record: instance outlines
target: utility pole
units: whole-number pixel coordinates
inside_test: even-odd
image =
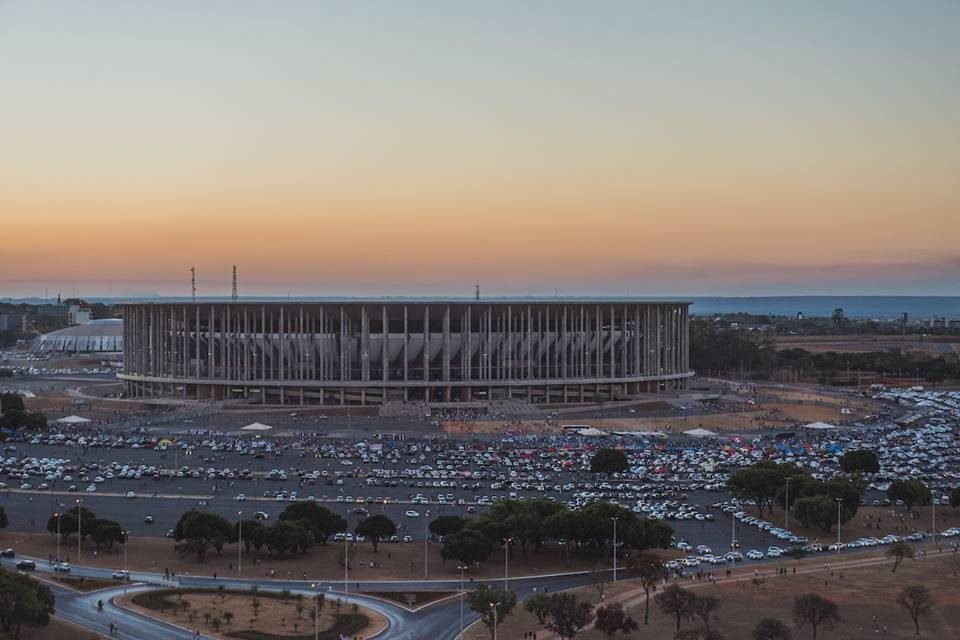
[[[476,302],[480,302],[480,285],[476,283],[475,288],[475,298]]]
[[[232,271],[232,292],[231,297],[233,301],[238,301],[238,292],[237,269],[235,264]]]
[[[613,582],[616,583],[617,579],[617,525],[618,517],[610,517],[613,522]]]
[[[195,266],[191,266],[190,270],[191,276],[191,301],[196,303],[196,283],[195,270]]]

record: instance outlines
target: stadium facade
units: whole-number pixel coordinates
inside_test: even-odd
[[[569,300],[520,299],[483,301],[406,299],[297,302],[134,303],[123,305],[124,387],[128,397],[172,396],[204,400],[244,399],[267,404],[372,405],[396,402],[465,403],[512,399],[534,403],[570,403],[625,399],[637,394],[682,389],[690,377],[688,303],[621,299]]]

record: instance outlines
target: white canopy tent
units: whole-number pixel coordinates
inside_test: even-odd
[[[804,429],[821,430],[830,430],[837,429],[837,426],[822,422],[815,422],[804,425]]]
[[[694,437],[708,437],[717,436],[717,433],[701,428],[698,428],[689,430],[682,432],[685,434]]]
[[[71,415],[59,419],[54,422],[60,424],[73,425],[84,424],[92,422],[92,420],[79,416],[75,415]]]
[[[249,431],[265,431],[273,429],[273,427],[269,425],[264,424],[257,422],[246,425],[240,429],[242,430]]]

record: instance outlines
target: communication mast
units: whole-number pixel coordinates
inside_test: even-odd
[[[191,276],[191,301],[196,303],[196,288],[195,267],[191,266],[190,270]]]
[[[234,265],[232,275],[232,294],[231,296],[234,301],[238,300],[238,291],[237,272],[236,265]]]
[[[480,302],[480,285],[476,283],[475,288],[475,298],[476,302]]]

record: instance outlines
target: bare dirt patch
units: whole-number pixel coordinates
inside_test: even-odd
[[[311,597],[295,594],[224,590],[160,590],[135,594],[117,600],[123,605],[179,625],[199,630],[206,635],[223,638],[240,638],[255,640],[313,638],[315,623],[313,617],[316,605]],[[324,598],[319,605],[319,621],[320,637],[329,640],[341,636],[370,636],[385,625],[385,620],[377,613],[365,608],[344,603],[334,599]]]

